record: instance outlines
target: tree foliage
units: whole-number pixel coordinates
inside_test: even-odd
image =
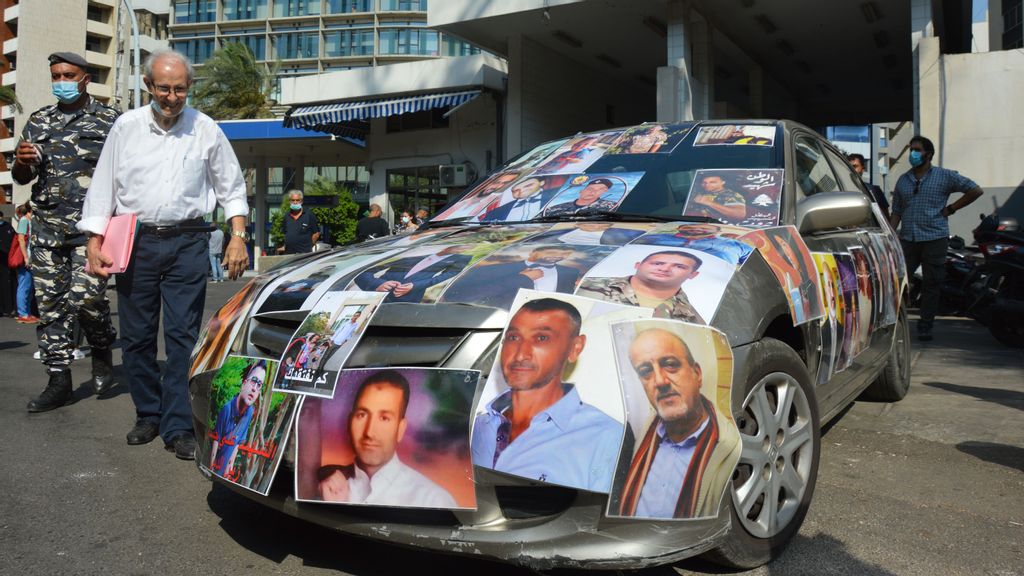
[[[306,206],[315,216],[319,224],[327,229],[321,240],[335,246],[351,243],[355,238],[355,228],[358,217],[359,206],[352,197],[351,191],[345,186],[319,176],[316,180],[305,182],[304,197],[317,196],[330,196],[338,198],[333,206]],[[288,211],[288,198],[286,193],[282,201],[281,209],[271,217],[271,240],[276,247],[284,244],[284,218]]]
[[[203,63],[193,94],[193,99],[196,108],[217,120],[265,118],[273,117],[270,109],[273,102],[270,97],[273,89],[277,65],[269,72],[255,58],[249,47],[238,42],[227,42]]]
[[[0,105],[9,105],[14,106],[18,113],[24,111],[19,101],[13,88],[8,86],[0,86]]]

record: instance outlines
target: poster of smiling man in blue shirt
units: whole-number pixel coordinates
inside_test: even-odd
[[[615,402],[609,402],[611,393],[600,388],[596,375],[614,373],[608,331],[605,326],[594,326],[590,338],[580,330],[590,311],[612,310],[612,314],[644,315],[642,309],[616,306],[577,297],[552,298],[546,295],[526,301],[515,313],[506,328],[499,356],[490,380],[506,383],[507,387],[483,407],[474,424],[472,439],[473,464],[533,480],[597,492],[608,492],[618,457],[624,429],[622,422],[605,411],[621,414],[621,395],[616,381],[614,387]],[[581,399],[580,385],[563,381],[567,368],[581,377],[584,396],[605,406],[603,410]],[[589,368],[575,369],[584,349],[592,344],[599,353],[589,355]],[[533,292],[523,290],[517,300]],[[573,301],[585,308],[583,314]],[[606,360],[608,366],[597,366]]]

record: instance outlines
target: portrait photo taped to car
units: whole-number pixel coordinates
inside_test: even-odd
[[[653,123],[627,129],[609,148],[605,154],[637,154],[660,153],[671,153],[679,142],[684,138],[691,128],[690,124],[675,124]]]
[[[712,328],[666,320],[642,320],[616,323],[612,327],[618,374],[624,393],[629,434],[625,436],[636,440],[631,450],[623,450],[607,510],[607,516],[655,519],[687,519],[715,517],[739,458],[742,445],[731,411],[733,360],[731,349],[724,334]]]
[[[210,403],[207,425],[208,433],[196,458],[201,467],[230,482],[263,495],[268,493],[285,448],[300,397],[271,391],[271,382],[279,364],[274,360],[232,355],[225,360],[211,382]]]
[[[795,226],[782,226],[752,232],[741,237],[740,240],[756,248],[769,266],[782,287],[788,301],[794,325],[798,325],[821,318],[825,313],[821,298],[818,273],[813,259]]]
[[[642,172],[580,175],[571,177],[567,183],[545,207],[542,214],[547,217],[561,215],[584,214],[588,211],[613,211],[625,198],[645,173]]]
[[[780,203],[784,171],[780,169],[703,169],[696,171],[683,215],[713,218],[725,224],[755,228],[763,228],[775,226],[779,223]]]
[[[535,481],[603,493],[609,490],[622,441],[623,423],[622,394],[617,379],[607,377],[615,371],[610,326],[612,322],[650,317],[650,309],[618,305],[576,296],[521,290],[515,299],[498,354],[474,411],[475,417],[472,434],[473,462],[476,466]]]
[[[470,410],[479,380],[480,371],[398,367],[344,370],[339,375],[337,390],[333,399],[306,397],[297,426],[295,481],[296,499],[300,501],[371,506],[448,509],[475,509],[476,501],[469,444]]]
[[[330,398],[334,395],[338,372],[355,346],[385,297],[383,292],[329,292],[319,300],[293,334],[280,360],[280,367],[272,385],[275,391],[304,394]]]
[[[575,294],[616,303],[653,309],[655,317],[669,318],[702,324],[706,324],[714,317],[726,287],[736,270],[736,266],[710,253],[687,248],[631,244],[621,248],[590,270],[580,284]]]

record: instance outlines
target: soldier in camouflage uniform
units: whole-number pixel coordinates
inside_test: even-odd
[[[37,330],[42,359],[48,370],[49,381],[45,390],[28,404],[28,412],[42,412],[62,406],[70,399],[72,388],[70,369],[75,345],[73,335],[77,322],[92,348],[92,385],[99,395],[107,391],[114,385],[111,347],[117,336],[111,321],[105,279],[85,274],[87,237],[74,226],[80,219],[85,196],[104,142],[119,112],[98,102],[85,92],[89,79],[84,58],[74,53],[62,52],[49,55],[51,79],[58,102],[34,112],[24,127],[11,174],[18,183],[27,184],[33,180],[31,203],[34,212],[32,268],[40,314]]]
[[[605,178],[592,179],[580,192],[577,199],[575,200],[547,207],[543,212],[543,216],[552,216],[565,214],[569,215],[589,211],[610,211],[616,208],[619,202],[601,198],[613,185],[612,181]]]
[[[628,277],[584,278],[576,292],[577,295],[623,304],[653,308],[655,318],[669,318],[699,324],[706,323],[689,301],[681,286],[683,282],[698,275],[702,261],[692,254],[672,250],[652,253],[636,264],[636,274]]]

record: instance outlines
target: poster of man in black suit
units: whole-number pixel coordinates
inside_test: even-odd
[[[508,309],[520,288],[549,292],[572,293],[583,274],[615,248],[613,247],[589,246],[543,245],[539,246],[517,246],[503,250],[483,260],[454,281],[441,297],[441,301],[469,303]]]
[[[430,288],[449,281],[461,272],[470,262],[472,257],[469,253],[474,247],[470,245],[457,244],[441,247],[430,247],[431,251],[424,254],[388,260],[366,269],[355,277],[353,284],[361,290],[383,292],[389,293],[383,302],[400,302],[419,303],[424,301],[426,291]]]

